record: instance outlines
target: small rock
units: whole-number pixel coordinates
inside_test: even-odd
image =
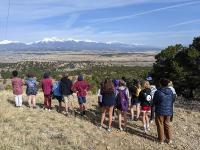
[[[107,146],[106,148],[107,150],[111,150],[110,146]]]

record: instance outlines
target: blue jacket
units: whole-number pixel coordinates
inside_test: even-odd
[[[159,115],[166,116],[171,116],[173,113],[173,93],[170,88],[166,87],[162,87],[160,88],[155,92],[153,100],[153,103],[155,107],[155,113]]]
[[[54,96],[62,96],[60,88],[60,82],[55,82],[53,85],[53,89],[52,89]]]

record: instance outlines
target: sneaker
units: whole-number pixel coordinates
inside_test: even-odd
[[[163,142],[158,142],[162,145],[165,143]]]
[[[150,120],[151,125],[154,121],[155,120]]]
[[[139,119],[140,118],[135,118],[134,121],[138,121]]]
[[[112,129],[110,128],[107,129],[108,132],[112,132]]]
[[[115,120],[115,116],[113,116],[112,119],[113,122]]]
[[[150,131],[150,127],[148,123],[147,125],[146,128],[149,132]]]
[[[123,130],[122,126],[120,129],[119,127],[120,131],[124,131]]]
[[[146,125],[144,128],[143,126],[143,130],[145,134],[147,131]]]
[[[167,142],[169,145],[172,144],[172,140],[167,140]]]
[[[51,109],[48,109],[48,111],[51,111]]]
[[[97,127],[101,130],[102,129],[102,125],[100,125]]]

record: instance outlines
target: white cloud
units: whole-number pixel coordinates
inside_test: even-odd
[[[92,0],[31,0],[33,1],[27,0],[11,0],[10,20],[19,21],[27,21],[40,19],[57,16],[65,14],[75,13],[83,11],[100,9],[107,8],[118,7],[122,6],[138,4],[145,3],[167,3],[171,2],[172,3],[176,2],[180,2],[180,0],[165,0],[166,1],[160,0],[100,0],[96,1]],[[0,10],[0,19],[6,18],[5,17],[7,13],[8,3],[8,1],[7,0],[1,0]],[[181,0],[183,2],[189,0]]]
[[[188,6],[191,5],[200,4],[200,1],[192,1],[194,2],[189,2],[180,4],[172,5],[165,7],[155,9],[151,10],[145,11],[138,13],[130,15],[123,16],[119,17],[105,18],[90,20],[89,21],[89,22],[94,23],[104,23],[118,21],[126,19],[130,19],[135,17],[149,14],[158,12],[166,10],[171,9],[182,7]]]
[[[169,26],[168,28],[173,28],[187,25],[192,24],[200,23],[200,19],[194,19],[196,20],[192,20],[179,23]]]

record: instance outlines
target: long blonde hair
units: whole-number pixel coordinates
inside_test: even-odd
[[[150,84],[149,81],[145,81],[147,80],[144,81],[141,83],[142,89],[150,88]]]

